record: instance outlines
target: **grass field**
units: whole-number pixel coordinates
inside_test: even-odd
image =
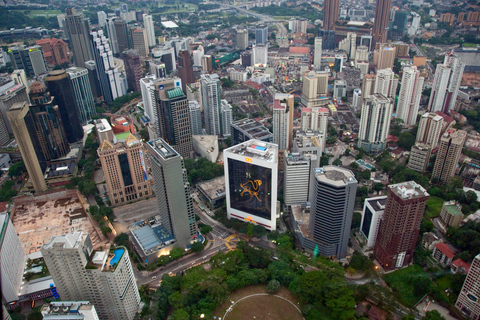
[[[432,218],[439,216],[440,213],[442,208],[443,202],[446,201],[442,199],[434,196],[431,196],[427,202],[426,206],[427,204],[426,212],[429,217]]]
[[[237,303],[223,320],[239,320],[254,319],[277,320],[299,320],[303,319],[302,314],[290,303],[281,298],[270,295],[259,295],[255,296],[249,297]],[[265,286],[259,285],[255,286],[249,286],[236,291],[231,294],[225,303],[219,306],[213,315],[222,318],[227,310],[230,306],[232,301],[236,302],[239,300],[252,294],[267,293]],[[295,303],[296,301],[289,291],[285,288],[281,288],[277,295]]]
[[[21,9],[23,10],[17,10],[23,12],[27,15],[32,16],[55,16],[63,13],[59,10],[27,10]]]
[[[164,9],[167,8],[169,10],[162,12],[162,14],[171,13],[188,12],[197,10],[198,7],[196,5],[184,3],[180,4],[180,3],[176,5],[169,5],[159,4],[158,6]],[[183,5],[184,7],[181,6]]]
[[[424,293],[415,286],[422,286],[431,285],[431,280],[429,277],[421,267],[417,265],[412,265],[412,266],[387,274],[384,277],[385,282],[392,288],[400,303],[408,307],[413,307],[422,297]]]

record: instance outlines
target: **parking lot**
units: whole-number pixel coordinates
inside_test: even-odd
[[[148,200],[143,200],[138,202],[113,209],[116,221],[112,224],[117,232],[117,233],[128,232],[128,228],[136,222],[152,217],[158,214],[158,207],[156,198],[152,198]]]

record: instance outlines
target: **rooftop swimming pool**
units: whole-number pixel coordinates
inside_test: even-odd
[[[110,261],[110,265],[113,266],[117,264],[123,254],[125,250],[121,248],[114,250],[114,256]]]

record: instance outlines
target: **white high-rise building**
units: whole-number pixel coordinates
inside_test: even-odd
[[[252,45],[252,65],[261,65],[266,66],[268,61],[268,44],[255,44],[257,45]]]
[[[320,155],[313,155],[301,153],[287,153],[284,158],[285,163],[283,167],[284,169],[284,181],[283,188],[284,202],[286,206],[299,205],[304,205],[308,201],[310,181],[311,173],[315,166]]]
[[[347,93],[347,85],[346,81],[342,80],[335,80],[334,82],[334,86],[333,99],[335,99],[339,100],[343,97],[346,97]]]
[[[20,241],[8,214],[4,213],[0,213],[0,264],[2,267],[0,268],[1,284],[1,293],[2,304],[13,302],[19,300],[19,293],[22,283],[22,279],[26,260],[26,256]]]
[[[452,53],[447,53],[443,64],[437,65],[428,106],[428,110],[433,112],[438,111],[448,113],[450,109],[454,109],[465,65],[461,60]]]
[[[411,126],[416,124],[417,116],[421,97],[423,88],[424,78],[420,76],[420,72],[415,65],[410,67],[404,67],[401,85],[399,94],[396,114],[396,118],[402,119],[407,126]]]
[[[276,230],[277,208],[278,161],[278,148],[276,144],[268,143],[263,141],[252,139],[224,150],[224,161],[227,215],[228,219],[234,218],[244,221],[248,221],[262,226],[271,231]]]
[[[156,44],[156,40],[154,26],[153,19],[152,15],[144,14],[143,15],[143,21],[147,36],[148,44],[150,47],[154,47]]]
[[[192,135],[202,135],[203,133],[202,128],[202,124],[201,107],[197,100],[191,100],[193,101],[189,101],[189,105],[190,115],[192,130]]]
[[[219,76],[216,74],[207,74],[205,75],[201,75],[201,79],[200,79],[202,91],[202,103],[204,110],[204,119],[205,127],[207,134],[212,135],[221,135],[221,121],[220,117],[221,97],[221,88]]]
[[[221,99],[221,108],[220,112],[221,118],[221,133],[223,137],[227,137],[231,135],[231,124],[233,120],[232,110],[232,106],[229,104],[227,100],[223,99],[222,101]]]
[[[353,100],[352,105],[355,110],[360,110],[361,106],[360,105],[362,94],[362,93],[361,89],[354,89],[353,94]]]
[[[340,50],[344,50],[347,54],[348,58],[353,60],[355,58],[356,50],[356,33],[352,32],[348,32],[346,38],[339,42],[339,48]]]
[[[158,78],[154,75],[148,75],[147,77],[140,79],[140,85],[143,103],[145,116],[150,120],[150,125],[154,125],[157,119],[154,116],[154,109],[156,105],[155,98],[155,80]]]
[[[328,100],[327,96],[328,90],[328,72],[324,71],[320,72],[321,71],[314,72],[305,72],[303,75],[303,83],[301,99],[302,104],[308,108],[323,106],[328,104]]]
[[[366,243],[367,248],[374,248],[375,242],[377,236],[380,223],[385,207],[387,196],[379,196],[365,199],[362,218],[360,229],[360,234],[364,236],[367,242]]]
[[[388,98],[395,98],[399,79],[395,74],[391,68],[386,69],[378,70],[377,72],[374,90],[374,94],[375,93],[381,94]]]
[[[94,250],[89,235],[81,231],[69,234],[52,237],[50,241],[42,246],[41,250],[44,260],[53,279],[58,292],[62,300],[69,301],[90,301],[95,307],[100,319],[109,319],[113,320],[122,319],[132,320],[139,309],[140,297],[127,249],[123,247],[110,248],[109,250]]]
[[[320,68],[321,64],[322,52],[322,37],[316,37],[314,41],[314,62],[313,64],[315,68]]]
[[[104,27],[105,27],[107,20],[107,16],[105,12],[103,11],[98,11],[97,14],[99,26],[103,28]]]
[[[202,67],[202,61],[204,54],[204,47],[201,45],[199,45],[196,50],[193,50],[193,66],[200,67]]]
[[[106,21],[106,25],[108,38],[110,43],[110,46],[114,54],[118,54],[119,52],[119,48],[117,36],[115,26],[115,20],[116,19],[112,18]]]
[[[412,23],[407,32],[408,34],[408,35],[412,36],[416,35],[417,32],[420,27],[421,16],[418,14],[414,12],[413,13],[413,18]]]
[[[355,55],[355,62],[360,61],[368,61],[368,48],[367,46],[361,45],[356,48]]]
[[[360,98],[359,107],[361,109],[363,105],[363,100],[370,95],[374,94],[374,91],[376,79],[376,75],[372,74],[365,74],[363,77],[361,90],[362,94]]]
[[[305,131],[309,130],[321,132],[326,134],[329,113],[329,109],[320,107],[314,107],[312,108],[302,108],[301,116],[302,130]]]
[[[381,94],[375,94],[369,96],[364,99],[364,104],[362,108],[358,140],[358,147],[363,149],[368,152],[382,152],[386,147],[390,125],[394,102],[392,98],[388,98]]]
[[[277,93],[274,95],[273,110],[273,142],[278,145],[278,148],[280,151],[289,150],[291,147],[293,136],[293,123],[294,101],[294,95]]]
[[[425,144],[429,146],[433,149],[437,147],[440,136],[443,126],[443,122],[444,122],[443,118],[435,113],[425,113],[420,119],[419,125],[416,137],[416,142]]]

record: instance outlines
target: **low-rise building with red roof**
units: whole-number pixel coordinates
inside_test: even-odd
[[[447,245],[443,242],[440,242],[435,245],[434,249],[432,254],[433,258],[445,267],[450,265],[455,255],[455,253],[453,249],[452,249]]]
[[[470,268],[470,264],[469,264],[461,259],[459,258],[455,260],[454,260],[451,265],[451,271],[454,275],[455,274],[459,273],[466,274],[469,272]]]

